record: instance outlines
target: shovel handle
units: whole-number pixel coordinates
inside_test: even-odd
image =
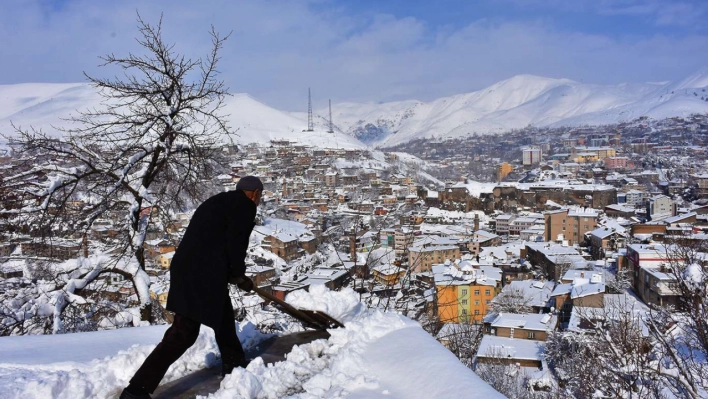
[[[278,298],[264,290],[258,287],[254,286],[252,290],[264,299],[271,301],[277,304],[282,308],[285,313],[287,313],[305,323],[322,330],[326,330],[326,326],[324,326],[303,312],[284,301]]]

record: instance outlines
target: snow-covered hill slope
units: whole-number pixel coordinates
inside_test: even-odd
[[[294,348],[285,361],[267,366],[257,357],[246,369],[238,368],[221,382],[221,388],[209,398],[228,398],[268,399],[291,398],[305,399],[326,398],[400,398],[417,399],[440,398],[477,398],[494,399],[503,397],[457,360],[454,355],[431,337],[416,323],[398,314],[364,309],[353,290],[333,292],[320,285],[311,287],[310,292],[298,291],[291,293],[287,299],[296,306],[325,311],[345,322],[346,328],[329,331],[333,335],[327,340],[319,340]],[[0,397],[30,399],[56,398],[61,399],[114,397],[123,388],[164,333],[166,326],[151,326],[108,331],[47,336],[6,337],[0,339]],[[163,382],[175,379],[197,369],[214,364],[218,352],[212,331],[207,328],[201,332],[197,341],[169,370]],[[250,322],[239,327],[239,338],[246,345],[257,340],[258,334]]]
[[[55,126],[69,126],[65,119],[78,112],[100,106],[101,98],[93,88],[86,84],[34,84],[0,85],[0,132],[11,136],[14,132],[12,124],[26,129],[31,126],[49,133],[56,132]],[[321,117],[315,117],[315,132],[302,132],[307,126],[306,114],[283,112],[268,106],[246,94],[239,93],[227,98],[223,113],[227,115],[228,123],[236,132],[235,142],[244,144],[253,142],[266,143],[273,139],[285,139],[319,147],[344,148],[361,148],[366,147],[357,138],[338,131],[327,133],[327,122]]]
[[[328,108],[314,112],[315,132],[302,132],[307,125],[307,114],[303,112],[289,112],[277,110],[245,94],[236,94],[228,98],[224,110],[232,127],[237,130],[236,143],[266,142],[272,139],[286,139],[320,147],[361,148],[369,145],[382,146],[393,145],[424,137],[458,137],[474,133],[483,134],[496,133],[528,126],[594,125],[623,122],[643,116],[662,118],[708,112],[708,67],[678,82],[634,84],[600,85],[528,75],[519,75],[474,92],[423,102],[413,100],[384,103],[340,103],[332,105],[335,133],[327,133]],[[25,127],[33,126],[52,132],[52,126],[66,124],[61,119],[72,113],[99,105],[100,97],[86,84],[19,84],[0,86],[0,132],[11,133],[11,123]]]
[[[333,105],[333,119],[342,130],[368,143],[381,146],[392,145],[423,137],[456,137],[474,133],[482,134],[495,133],[528,126],[592,125],[614,123],[631,120],[641,116],[661,118],[708,112],[708,67],[676,83],[661,83],[602,85],[581,83],[566,79],[556,79],[527,75],[516,76],[475,92],[437,99],[431,102],[406,101],[377,104],[371,103],[365,104],[345,103]]]

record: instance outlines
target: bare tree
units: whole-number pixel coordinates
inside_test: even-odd
[[[663,265],[664,269],[674,280],[668,286],[679,297],[678,307],[655,307],[652,311],[647,323],[654,342],[657,356],[664,361],[654,365],[654,370],[667,379],[670,389],[676,396],[694,398],[705,397],[708,393],[708,318],[708,258],[706,254],[708,247],[704,241],[687,238],[670,239],[666,244],[666,260]]]
[[[221,112],[228,90],[218,76],[219,53],[226,39],[211,28],[212,46],[206,58],[191,59],[179,54],[162,37],[161,20],[154,26],[137,16],[139,36],[136,40],[144,54],[129,54],[123,57],[112,54],[102,57],[105,66],[117,67],[124,74],[109,80],[85,75],[104,100],[100,107],[84,111],[68,120],[68,127],[58,128],[62,135],[57,138],[39,130],[17,128],[16,148],[19,157],[0,184],[3,192],[10,191],[17,197],[12,203],[5,202],[0,212],[14,223],[24,225],[32,233],[46,238],[61,235],[86,236],[96,219],[108,215],[122,215],[119,228],[123,237],[110,256],[100,256],[78,259],[53,290],[56,304],[54,332],[62,331],[60,315],[81,290],[103,273],[118,273],[131,280],[139,299],[141,320],[151,320],[151,302],[149,294],[149,279],[145,271],[145,255],[143,246],[148,228],[168,219],[172,213],[205,198],[210,193],[206,184],[221,166],[219,143],[231,134]]]
[[[492,300],[490,310],[491,312],[500,313],[531,313],[533,310],[532,305],[533,299],[521,289],[509,287],[509,289],[504,290]]]

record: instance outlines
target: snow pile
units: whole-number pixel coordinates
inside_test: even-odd
[[[4,337],[0,341],[0,398],[42,399],[105,398],[119,393],[162,337],[168,326],[137,327],[107,331],[58,335]],[[219,352],[211,329],[203,327],[195,344],[168,370],[163,383],[176,379],[200,369],[213,366],[217,361]],[[254,345],[265,337],[248,323],[238,328],[238,334],[245,348]]]
[[[258,358],[245,369],[237,369],[223,380],[219,391],[209,396],[210,399],[244,398],[253,399],[272,399],[288,397],[303,399],[326,398],[370,398],[384,396],[397,398],[467,398],[471,397],[498,398],[505,397],[487,385],[423,330],[420,325],[398,314],[365,309],[352,289],[334,293],[323,286],[312,286],[311,292],[295,291],[288,296],[287,301],[297,306],[324,311],[345,323],[346,328],[330,330],[331,338],[296,347],[284,361],[267,367]]]
[[[384,396],[398,398],[467,398],[471,397],[504,398],[457,360],[454,355],[437,342],[416,323],[398,314],[364,308],[354,291],[349,289],[333,293],[322,286],[312,286],[310,292],[296,291],[287,296],[288,301],[297,306],[324,311],[344,322],[347,328],[331,330],[331,338],[295,347],[285,361],[267,366],[258,357],[245,369],[237,369],[222,381],[220,389],[208,398],[229,398],[273,399],[278,398],[368,398]],[[0,398],[48,398],[109,397],[119,392],[154,347],[151,343],[159,341],[167,326],[156,326],[54,336],[11,337],[0,340],[0,356],[6,363],[0,364]],[[207,328],[201,332],[196,344],[171,367],[163,383],[215,363],[218,353],[211,330]],[[249,323],[239,329],[239,337],[247,346],[264,337]],[[61,350],[56,354],[35,350],[38,340],[43,340],[44,349],[55,346]]]

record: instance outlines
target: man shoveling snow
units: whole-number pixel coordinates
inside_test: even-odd
[[[264,184],[255,176],[246,176],[238,182],[235,191],[220,193],[208,199],[197,208],[172,261],[170,269],[170,287],[166,309],[175,312],[174,322],[166,332],[162,340],[148,357],[120,395],[120,399],[149,399],[170,367],[196,341],[201,323],[214,329],[216,341],[222,358],[222,375],[229,374],[236,367],[245,367],[248,363],[243,349],[237,337],[233,320],[233,310],[228,293],[228,283],[232,283],[246,291],[253,290],[253,283],[246,275],[245,259],[250,235],[253,230],[257,207],[260,203]]]

